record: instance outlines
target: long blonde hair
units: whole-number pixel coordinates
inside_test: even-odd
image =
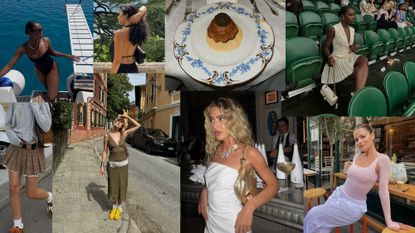
[[[207,156],[207,161],[210,161],[212,157],[218,153],[221,148],[222,142],[216,139],[212,132],[211,127],[211,123],[209,119],[209,116],[212,108],[215,107],[219,108],[224,117],[225,121],[225,125],[229,131],[230,135],[235,141],[235,143],[245,145],[253,145],[252,132],[247,116],[242,107],[238,102],[230,98],[219,98],[211,102],[209,106],[205,108],[204,112],[205,122],[204,124],[206,133],[206,144],[205,149]]]

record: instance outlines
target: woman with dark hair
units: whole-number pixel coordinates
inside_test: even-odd
[[[53,49],[50,39],[42,36],[43,30],[42,25],[37,22],[29,21],[25,27],[25,32],[29,37],[28,41],[27,41],[19,47],[14,55],[7,65],[6,64],[0,72],[0,77],[3,77],[18,61],[23,54],[27,54],[30,60],[34,63],[37,76],[41,83],[45,86],[49,100],[53,101],[57,97],[58,91],[59,72],[57,64],[50,56],[64,57],[76,62],[79,58],[73,55],[61,53]]]
[[[374,142],[375,137],[373,128],[366,124],[360,124],[355,127],[353,134],[356,146],[361,152],[354,156],[352,164],[347,171],[347,178],[344,184],[336,188],[327,201],[322,205],[313,207],[306,215],[304,221],[304,233],[329,233],[334,228],[340,226],[347,226],[359,220],[367,211],[366,200],[367,193],[372,189],[377,181],[379,182],[379,195],[386,225],[391,229],[395,231],[408,229],[410,226],[393,221],[391,216],[390,201],[388,186],[389,178],[391,172],[390,167],[390,160],[388,156],[380,153],[376,150]]]
[[[120,12],[118,16],[118,20],[119,24],[126,26],[119,30],[114,33],[114,37],[113,44],[111,44],[110,53],[112,61],[112,73],[137,73],[138,71],[135,61],[134,53],[136,49],[141,49],[141,45],[147,38],[147,25],[144,19],[146,12],[146,7],[142,6],[138,11],[133,5],[129,4],[125,4],[120,6]],[[134,22],[139,21],[136,23],[131,23],[130,17],[134,19]]]
[[[107,158],[107,150],[109,151],[108,162],[106,167],[108,176],[108,197],[112,202],[113,206],[109,214],[109,219],[114,220],[119,220],[121,216],[121,203],[126,201],[128,181],[128,154],[125,142],[126,137],[140,127],[139,123],[127,115],[120,115],[114,120],[112,129],[109,133],[104,135],[104,142],[103,149],[101,166],[99,171],[102,176],[105,170],[105,162]],[[130,120],[134,126],[127,130],[127,120]]]
[[[396,12],[396,19],[395,19],[398,25],[398,27],[402,27],[413,26],[411,22],[407,21],[406,16],[407,12],[406,11],[406,5],[405,3],[401,3],[399,6],[399,8]]]
[[[355,31],[353,27],[349,26],[354,22],[355,17],[355,13],[352,7],[348,6],[345,6],[340,9],[339,14],[341,21],[330,28],[323,46],[323,51],[327,59],[327,63],[324,68],[321,79],[321,82],[325,84],[333,84],[341,81],[350,76],[354,77],[355,81],[355,89],[358,90],[364,87],[366,84],[368,76],[368,61],[367,57],[355,54],[354,51],[358,48],[358,44],[354,43],[354,35]],[[333,52],[330,51],[331,44],[333,47]]]

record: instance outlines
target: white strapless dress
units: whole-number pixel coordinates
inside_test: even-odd
[[[205,228],[204,233],[235,233],[235,224],[238,214],[243,207],[239,200],[234,193],[234,184],[238,175],[238,171],[228,166],[219,163],[211,162],[206,170],[205,175],[206,186],[208,191],[208,220]]]

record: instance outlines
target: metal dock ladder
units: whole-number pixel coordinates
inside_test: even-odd
[[[81,60],[73,63],[74,74],[85,73],[93,74],[93,38],[89,27],[85,17],[84,13],[80,4],[66,4],[66,8],[68,23],[70,39],[71,46],[71,50],[72,54],[78,56]]]

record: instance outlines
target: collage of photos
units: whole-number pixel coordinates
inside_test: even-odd
[[[415,233],[415,0],[27,0],[13,1],[0,1],[0,8],[7,12],[0,20],[0,140],[0,233],[328,233]]]

